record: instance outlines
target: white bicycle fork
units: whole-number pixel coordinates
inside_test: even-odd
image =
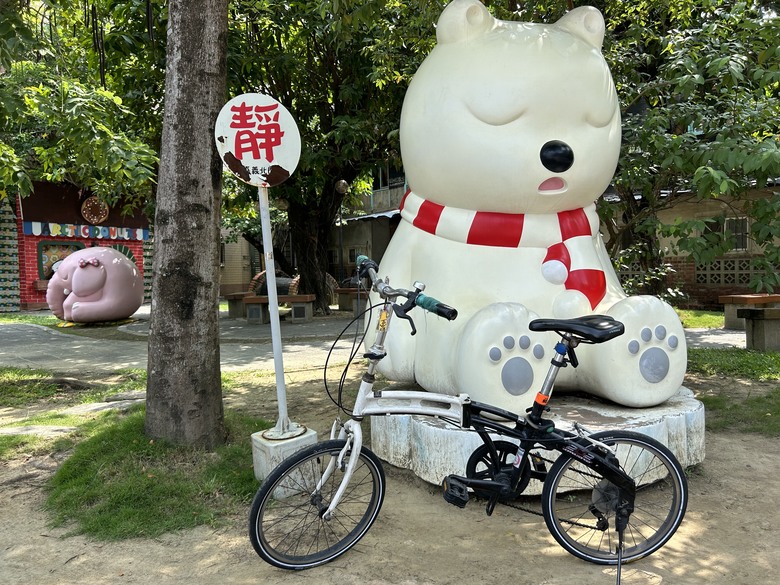
[[[332,457],[314,491],[318,493],[337,467],[344,470],[344,476],[327,509],[322,515],[323,520],[331,520],[334,513],[350,481],[356,467],[362,447],[362,428],[360,422],[351,419],[342,424],[338,420],[333,423],[330,436],[331,439],[337,438],[346,440],[345,444],[339,453],[337,457]],[[345,459],[351,452],[352,456],[348,460],[345,467]],[[338,436],[336,434],[339,427]]]

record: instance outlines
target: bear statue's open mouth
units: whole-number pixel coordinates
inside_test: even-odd
[[[567,188],[566,181],[558,177],[552,177],[547,179],[540,184],[538,188],[538,192],[545,194],[556,194],[564,192]]]

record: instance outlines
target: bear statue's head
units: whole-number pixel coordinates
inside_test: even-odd
[[[598,198],[609,184],[617,163],[621,138],[619,105],[611,74],[600,51],[606,26],[599,10],[585,5],[570,12],[552,25],[495,20],[479,0],[453,0],[442,13],[437,26],[437,46],[421,65],[406,94],[400,123],[402,159],[409,186],[417,195],[443,205],[475,210],[511,213],[549,213],[584,207]]]

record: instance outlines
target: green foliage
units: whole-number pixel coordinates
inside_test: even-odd
[[[0,141],[0,201],[7,197],[9,187],[23,196],[30,194],[33,188],[31,179],[22,161],[12,147]]]
[[[780,437],[780,386],[761,396],[736,397],[725,393],[714,395],[702,395],[697,397],[704,403],[707,412],[706,427],[712,431],[732,431],[758,433],[765,436],[772,437]]]
[[[773,352],[761,352],[736,348],[688,348],[688,372],[692,373],[733,377],[762,381],[773,380],[780,380],[780,354]]]
[[[406,18],[418,12],[432,11],[426,2],[422,8],[391,0],[323,2],[319,0],[288,2],[281,0],[237,0],[232,3],[228,58],[229,84],[232,95],[254,91],[274,96],[290,110],[298,125],[304,147],[295,173],[283,184],[273,189],[274,198],[286,201],[293,249],[301,279],[301,291],[317,294],[317,309],[329,312],[325,271],[327,242],[337,215],[348,200],[334,188],[339,180],[351,185],[350,194],[354,202],[370,182],[373,169],[388,160],[398,161],[398,125],[402,100],[408,80],[422,56],[406,40],[425,36],[430,47],[433,19],[423,21]]]
[[[23,53],[28,45],[32,43],[33,39],[32,32],[25,22],[17,7],[12,7],[11,2],[0,4],[0,70],[9,68],[12,62],[16,59],[19,54]]]
[[[92,33],[83,23],[83,6],[57,6],[52,2],[15,13],[12,24],[27,32],[12,47],[0,78],[0,195],[30,193],[33,180],[71,183],[92,191],[113,206],[121,199],[124,212],[144,204],[152,194],[157,162],[156,152],[139,135],[148,139],[154,134],[145,126],[135,121],[136,116],[113,91],[95,85],[93,65]],[[129,71],[125,68],[122,84],[139,83],[138,76],[128,80]],[[4,26],[0,26],[0,58],[2,54]],[[147,103],[134,111],[147,113],[151,104]]]
[[[0,169],[0,189],[25,195],[31,188],[30,179],[57,182],[68,182],[90,190],[114,206],[121,198],[129,209],[143,204],[150,197],[157,159],[152,149],[120,129],[133,114],[122,105],[118,97],[107,90],[90,88],[75,80],[62,78],[48,78],[49,72],[44,65],[21,61],[12,65],[10,71],[1,78],[0,95],[3,99],[2,117],[8,130],[0,131],[0,139],[7,146],[1,150],[6,163]]]
[[[645,267],[661,262],[656,238],[645,235],[657,231],[673,239],[672,253],[688,253],[698,262],[707,262],[729,248],[730,233],[705,230],[701,220],[679,221],[667,226],[660,225],[657,213],[682,201],[714,201],[721,205],[726,216],[749,214],[754,241],[765,246],[764,271],[751,285],[757,290],[770,290],[778,283],[774,265],[780,264],[780,255],[771,239],[761,238],[760,234],[777,233],[778,216],[755,209],[745,195],[752,189],[765,187],[768,180],[780,176],[780,150],[778,139],[780,112],[780,19],[761,3],[746,3],[727,0],[693,0],[671,3],[642,0],[629,3],[610,1],[602,4],[608,22],[605,50],[623,106],[624,145],[615,184],[619,201],[599,207],[615,253],[624,240],[623,233],[644,234],[637,242],[646,247]],[[621,228],[612,219],[616,217],[624,220]]]
[[[370,172],[374,165],[388,157],[398,143],[388,137],[396,128],[404,86],[399,83],[390,84],[384,77],[381,89],[375,69],[373,45],[393,23],[399,24],[400,10],[407,10],[402,3],[381,1],[359,2],[354,1],[328,2],[313,0],[291,3],[278,0],[234,1],[229,42],[229,84],[234,94],[250,91],[259,91],[276,97],[290,109],[298,124],[305,147],[296,173],[274,194],[291,202],[302,202],[319,208],[334,217],[340,201],[332,186],[341,178],[351,183]]]
[[[620,251],[613,264],[620,278],[622,288],[629,295],[653,294],[662,298],[671,304],[680,303],[685,299],[685,294],[678,288],[667,285],[672,280],[675,270],[670,264],[665,263],[644,269],[641,268],[641,258],[644,252],[638,245]]]
[[[656,235],[668,235],[675,242],[671,252],[689,254],[704,263],[728,247],[729,233],[701,230],[701,221],[660,225],[657,213],[680,201],[718,201],[725,215],[748,213],[752,239],[765,250],[752,288],[770,291],[780,285],[777,205],[745,201],[744,193],[780,175],[778,124],[780,114],[780,25],[770,3],[727,0],[687,0],[679,2],[605,0],[596,4],[608,19],[604,51],[615,78],[624,116],[624,146],[615,184],[618,201],[598,205],[614,258],[628,240],[646,250],[639,257],[646,271],[663,264]],[[290,204],[289,218],[298,247],[312,238],[312,247],[296,249],[296,257],[324,260],[322,243],[341,207],[356,201],[377,162],[398,160],[398,123],[404,92],[416,69],[435,44],[434,25],[447,0],[414,3],[395,0],[231,0],[229,27],[229,95],[261,90],[284,102],[299,123],[305,148],[294,177],[273,191],[273,196]],[[132,0],[92,2],[103,34],[103,51],[93,46],[93,31],[80,3],[43,2],[36,10],[12,11],[0,23],[0,90],[0,191],[28,193],[32,180],[42,178],[81,181],[109,200],[121,192],[142,198],[150,194],[161,132],[167,4]],[[567,2],[510,2],[484,1],[496,17],[552,23],[567,9]],[[226,222],[234,231],[259,230],[251,217],[252,200],[227,196]],[[341,178],[352,184],[351,200],[343,201],[332,187]],[[24,71],[36,72],[25,82],[9,82]],[[97,161],[93,169],[84,163],[92,157]],[[104,82],[106,93],[96,91]]]
[[[134,537],[155,537],[167,532],[204,524],[215,525],[226,515],[247,504],[257,486],[253,475],[250,434],[269,427],[270,423],[246,417],[228,416],[226,422],[231,431],[232,442],[211,454],[189,448],[172,446],[160,441],[150,441],[144,434],[144,411],[140,409],[127,416],[113,414],[102,417],[89,438],[76,446],[72,454],[57,471],[50,482],[46,506],[52,514],[56,525],[72,523],[72,532],[103,540],[112,540]]]
[[[758,275],[753,277],[750,284],[751,288],[757,292],[773,292],[780,287],[780,273],[778,269],[780,265],[780,216],[780,192],[776,191],[767,197],[748,201],[745,208],[753,221],[750,226],[750,232],[754,242],[763,248],[764,252],[763,256],[754,260],[753,264],[758,270]]]

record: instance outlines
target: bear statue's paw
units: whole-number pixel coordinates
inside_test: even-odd
[[[533,366],[531,365],[534,360],[542,360],[545,354],[543,346],[537,343],[532,345],[530,337],[526,333],[517,337],[510,335],[505,336],[498,345],[491,347],[488,353],[489,360],[500,367],[500,378],[503,389],[510,394],[517,396],[525,393],[532,387],[534,376]]]
[[[482,309],[471,317],[461,335],[457,351],[457,376],[459,391],[466,393],[476,400],[517,412],[521,412],[533,403],[536,388],[541,382],[549,365],[549,359],[545,359],[547,348],[552,346],[547,334],[529,331],[528,323],[538,316],[519,303],[494,303]]]
[[[625,334],[609,342],[589,347],[587,359],[582,361],[594,386],[586,390],[626,406],[635,407],[646,407],[658,405],[676,393],[682,384],[687,365],[687,351],[683,327],[677,315],[670,306],[656,297],[638,296],[626,298],[616,304],[606,312],[625,325]]]
[[[638,366],[639,372],[646,381],[652,383],[659,383],[668,376],[670,369],[670,356],[679,348],[680,340],[678,335],[673,334],[667,335],[667,328],[663,325],[658,325],[653,329],[646,326],[641,328],[638,337],[630,340],[627,347],[630,356],[638,356]]]

